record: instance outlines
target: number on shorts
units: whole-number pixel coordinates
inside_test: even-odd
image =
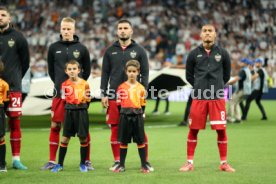
[[[20,107],[20,102],[21,104],[20,99],[21,98],[14,97],[13,96],[11,100],[12,102],[12,107]]]
[[[225,118],[225,112],[223,111],[221,111],[221,120],[223,120],[224,122]]]

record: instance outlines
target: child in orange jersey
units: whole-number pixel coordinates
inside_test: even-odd
[[[134,60],[131,60],[126,63],[125,71],[127,75],[128,79],[127,81],[123,83],[118,87],[117,94],[117,102],[120,113],[120,120],[118,134],[118,140],[121,144],[120,145],[120,165],[117,166],[113,172],[125,172],[125,161],[127,153],[128,143],[132,143],[131,142],[133,138],[133,142],[137,143],[139,154],[141,161],[141,171],[144,173],[149,173],[150,171],[146,165],[145,135],[144,128],[144,121],[143,116],[146,103],[145,98],[146,92],[144,87],[137,81],[137,77],[140,72],[140,65],[138,61]]]
[[[80,65],[76,60],[71,60],[66,64],[65,73],[68,75],[69,79],[62,83],[62,95],[66,102],[65,107],[65,118],[64,122],[63,135],[61,143],[59,150],[59,161],[51,171],[56,172],[63,170],[63,164],[70,138],[76,134],[79,138],[81,146],[80,149],[81,156],[80,169],[81,172],[87,172],[88,170],[85,164],[85,160],[88,148],[87,139],[89,129],[88,108],[90,100],[90,93],[89,84],[85,80],[81,79],[78,75],[80,72]]]

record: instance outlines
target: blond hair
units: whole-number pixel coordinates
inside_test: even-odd
[[[74,21],[76,20],[70,17],[64,17],[61,22],[69,22],[75,24],[76,21]]]

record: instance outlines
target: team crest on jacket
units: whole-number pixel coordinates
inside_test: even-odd
[[[131,58],[135,58],[137,54],[134,50],[131,52],[130,53]]]
[[[221,55],[220,54],[216,54],[215,56],[215,60],[218,62],[220,62],[221,58]]]
[[[15,41],[11,38],[8,42],[9,47],[13,47],[15,43]]]
[[[80,54],[81,53],[77,50],[76,49],[73,53],[73,54],[76,59],[79,58]]]

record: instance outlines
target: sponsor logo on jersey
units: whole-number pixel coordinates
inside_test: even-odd
[[[130,53],[131,58],[135,58],[137,54],[134,50],[131,52]]]
[[[56,53],[61,53],[61,51],[56,51]]]
[[[8,42],[9,47],[13,47],[15,43],[15,41],[11,38]]]
[[[73,53],[73,54],[76,59],[79,58],[80,54],[81,53],[77,50],[76,49]]]
[[[201,54],[196,56],[198,57],[198,58],[203,56]]]
[[[113,52],[110,54],[114,55],[118,53],[117,52]]]
[[[221,55],[217,53],[215,56],[215,60],[218,62],[222,61],[221,60]]]

